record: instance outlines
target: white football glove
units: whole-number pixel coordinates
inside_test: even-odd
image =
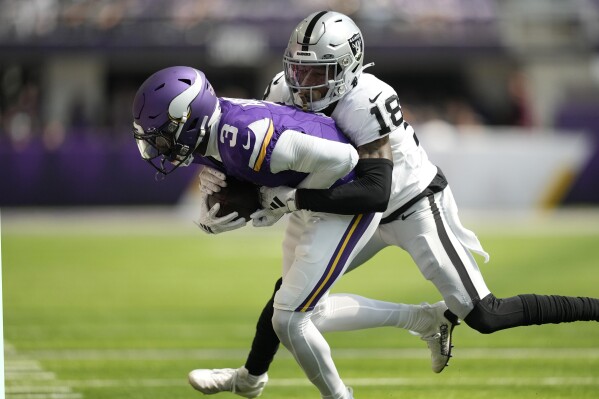
[[[252,223],[254,227],[266,227],[271,226],[277,222],[285,213],[276,213],[269,209],[260,209],[251,214],[250,217],[252,219]]]
[[[225,183],[226,176],[225,174],[217,170],[205,165],[199,175],[199,185],[200,191],[209,195],[220,191],[222,187],[226,187],[226,181]]]
[[[209,234],[216,234],[237,229],[245,226],[247,222],[244,218],[240,217],[237,220],[238,212],[233,212],[227,215],[220,217],[216,217],[216,215],[220,209],[220,204],[216,203],[210,210],[207,201],[208,195],[204,191],[200,195],[200,215],[199,220],[195,223],[205,232]]]
[[[295,197],[296,189],[284,186],[274,187],[275,188],[265,187],[260,187],[260,198],[263,208],[250,215],[254,227],[266,227],[275,224],[284,214],[297,210],[295,202]]]
[[[295,199],[296,189],[294,188],[284,186],[272,187],[266,187],[262,186],[260,189],[260,201],[263,208],[272,210],[273,212],[282,214],[292,212],[297,210]]]

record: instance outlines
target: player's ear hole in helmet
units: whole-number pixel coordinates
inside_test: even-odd
[[[148,162],[159,172],[165,176],[181,166],[188,166],[192,161],[194,152],[203,141],[213,125],[218,122],[220,115],[220,105],[212,87],[202,72],[191,67],[177,66],[163,69],[150,76],[138,89],[133,102],[133,134],[142,158]]]
[[[313,111],[320,111],[341,98],[356,85],[363,68],[364,48],[362,33],[355,23],[350,18],[343,14],[331,11],[322,11],[311,14],[294,29],[285,52],[283,62],[286,81],[295,105],[303,109]]]

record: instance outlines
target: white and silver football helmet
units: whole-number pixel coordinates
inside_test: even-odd
[[[322,11],[311,14],[300,23],[294,30],[289,41],[284,57],[284,70],[287,84],[290,89],[294,104],[304,110],[319,111],[325,108],[342,97],[357,84],[357,80],[363,68],[364,49],[363,38],[360,30],[351,18],[341,13],[330,11]]]

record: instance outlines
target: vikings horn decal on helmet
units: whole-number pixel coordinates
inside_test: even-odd
[[[165,175],[170,173],[180,166],[188,166],[192,161],[194,152],[203,140],[205,135],[218,120],[220,115],[220,105],[212,87],[202,72],[190,67],[178,66],[164,69],[152,74],[138,89],[133,102],[133,119],[134,135],[142,158],[150,163],[159,172]]]
[[[285,76],[295,105],[306,110],[319,111],[325,108],[342,97],[357,84],[357,80],[362,70],[364,55],[364,46],[361,31],[351,19],[343,14],[330,11],[321,11],[310,15],[299,24],[292,33],[284,57],[284,66]]]

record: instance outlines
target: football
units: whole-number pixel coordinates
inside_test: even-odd
[[[208,196],[208,204],[211,209],[216,203],[220,203],[220,208],[217,216],[224,216],[232,212],[238,212],[239,216],[244,218],[246,221],[250,221],[250,215],[261,207],[259,196],[259,189],[256,185],[227,176],[227,186],[223,188],[218,192]]]

